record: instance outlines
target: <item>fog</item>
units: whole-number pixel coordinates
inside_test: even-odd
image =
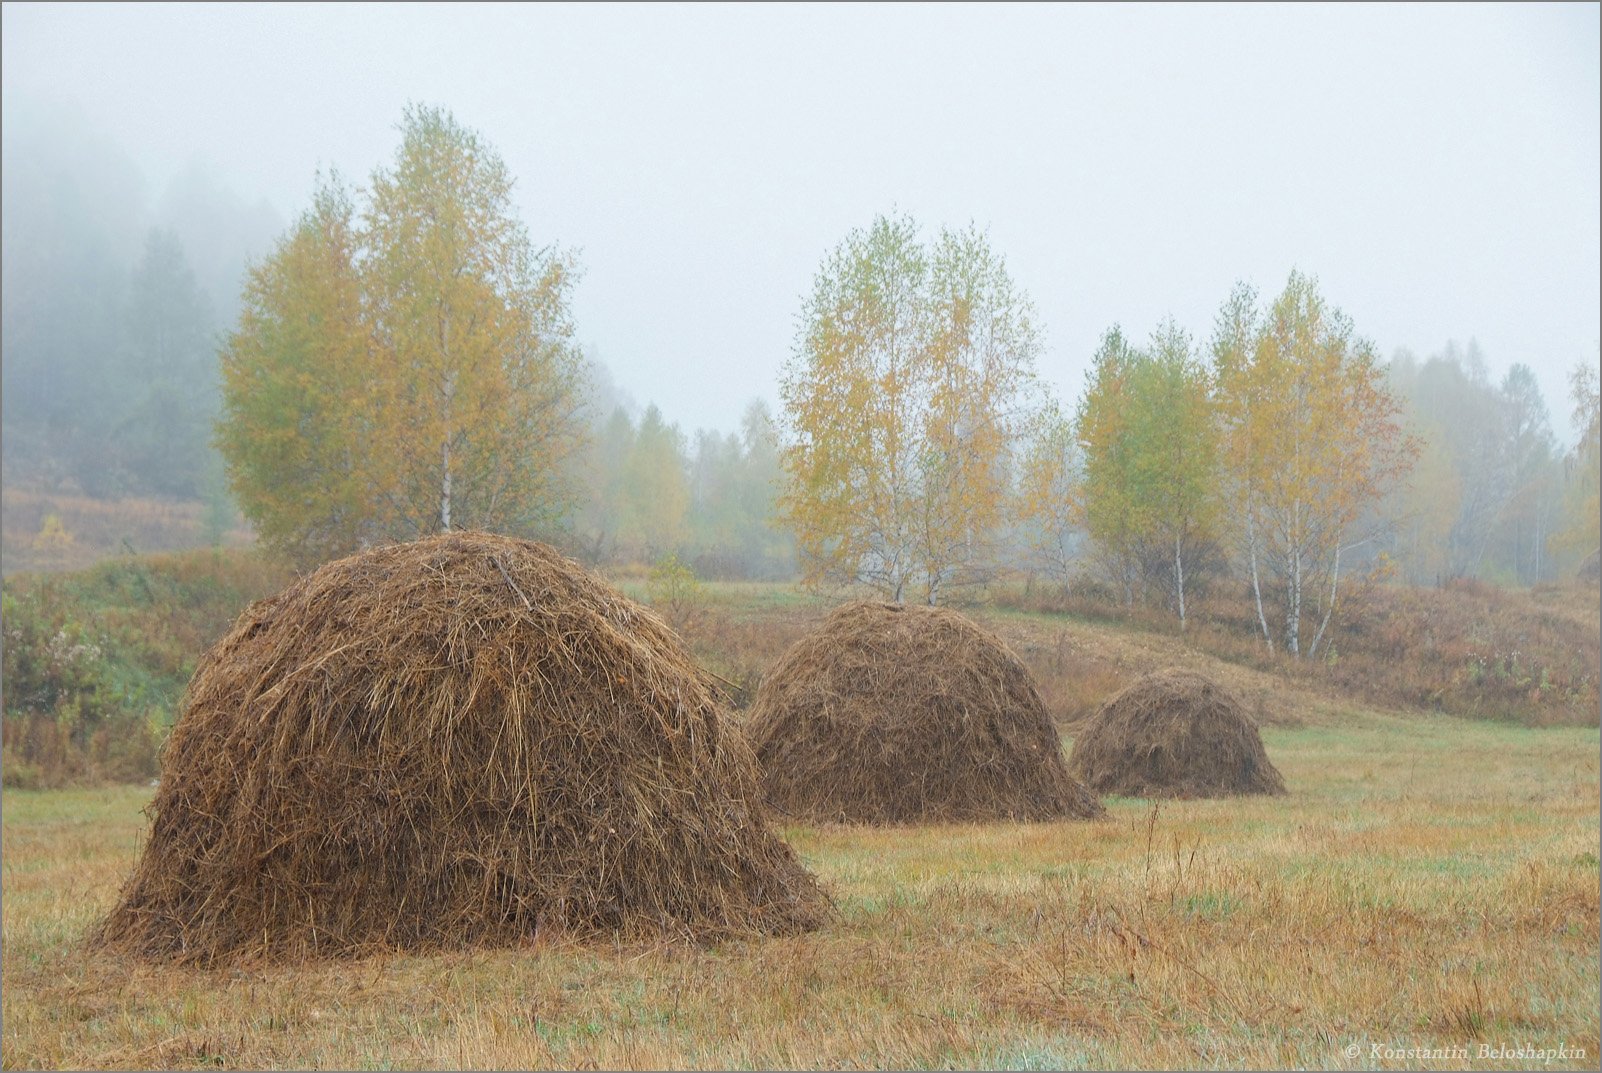
[[[1599,272],[1598,10],[1594,5],[1433,7],[926,7],[95,6],[35,4],[3,8],[3,109],[9,172],[18,135],[41,126],[100,141],[125,155],[131,192],[104,170],[84,178],[146,221],[172,225],[210,291],[308,203],[316,170],[332,166],[358,181],[392,157],[407,101],[445,105],[506,157],[532,237],[578,251],[584,274],[573,299],[578,336],[628,393],[685,426],[733,429],[753,396],[774,400],[776,372],[791,346],[799,304],[823,255],[876,213],[903,210],[929,229],[977,222],[1035,301],[1048,336],[1041,370],[1060,396],[1074,398],[1099,333],[1116,321],[1142,333],[1167,314],[1201,334],[1237,278],[1274,292],[1293,267],[1311,273],[1381,351],[1434,352],[1450,339],[1477,341],[1494,373],[1523,362],[1535,370],[1561,439],[1569,439],[1564,370],[1597,356]]]

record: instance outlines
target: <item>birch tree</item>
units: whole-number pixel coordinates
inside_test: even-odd
[[[1145,353],[1135,361],[1131,371],[1127,445],[1129,490],[1134,506],[1132,519],[1140,539],[1163,550],[1163,559],[1172,566],[1165,580],[1182,628],[1187,624],[1187,562],[1194,581],[1193,559],[1200,547],[1213,541],[1217,502],[1218,436],[1207,368],[1196,358],[1190,336],[1170,320],[1158,329]]]
[[[1125,606],[1133,606],[1136,584],[1140,575],[1141,547],[1145,526],[1136,494],[1130,418],[1131,376],[1140,356],[1116,325],[1105,333],[1093,358],[1087,386],[1077,405],[1074,422],[1084,459],[1083,482],[1084,525],[1106,573],[1120,589]]]
[[[307,565],[348,552],[382,531],[377,469],[382,461],[366,448],[373,434],[369,391],[375,371],[356,268],[358,242],[351,196],[335,175],[319,185],[313,202],[265,260],[248,271],[238,325],[221,350],[223,408],[214,441],[225,461],[233,494],[263,543]]]
[[[534,247],[510,203],[513,180],[496,152],[441,109],[411,107],[402,125],[403,142],[392,169],[374,173],[364,224],[363,280],[376,346],[383,355],[375,377],[378,443],[391,460],[383,493],[395,529],[414,534],[463,526],[527,530],[564,513],[571,493],[559,484],[565,460],[579,438],[580,372],[567,310],[574,269],[567,256]]]
[[[1237,517],[1245,536],[1260,625],[1270,650],[1275,640],[1263,605],[1277,602],[1280,640],[1292,657],[1316,656],[1337,607],[1342,555],[1367,538],[1353,529],[1364,513],[1411,464],[1418,445],[1400,429],[1398,403],[1389,393],[1371,345],[1356,335],[1350,319],[1324,301],[1314,280],[1293,271],[1283,293],[1261,315],[1254,309],[1250,290],[1238,288],[1221,310],[1214,340],[1215,371]]]
[[[1019,504],[1017,513],[1024,529],[1024,540],[1037,565],[1066,589],[1080,553],[1084,529],[1083,454],[1076,437],[1072,421],[1053,404],[1042,410],[1028,435],[1019,468],[1018,482]]]
[[[795,537],[807,582],[866,583],[899,602],[915,589],[932,604],[948,586],[970,580],[1008,503],[1009,447],[1028,407],[1039,345],[1032,307],[982,235],[972,229],[941,233],[932,253],[920,241],[917,227],[908,217],[878,217],[868,229],[854,231],[824,260],[802,311],[797,341],[781,378],[781,396],[788,440],[782,455],[787,484],[779,506]]]
[[[409,538],[463,526],[529,533],[556,522],[573,499],[564,462],[582,438],[580,367],[568,314],[573,262],[559,251],[535,248],[511,207],[512,178],[494,150],[441,109],[408,108],[394,166],[375,172],[363,207],[336,184],[323,187],[311,209],[265,261],[251,270],[239,324],[224,348],[224,417],[217,432],[235,494],[266,542],[304,560],[347,552],[370,540]]]

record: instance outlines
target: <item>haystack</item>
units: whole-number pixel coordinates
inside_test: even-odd
[[[1060,741],[1027,670],[1001,642],[958,613],[942,608],[859,602],[834,610],[817,631],[794,645],[762,680],[747,723],[768,799],[781,812],[805,819],[888,824],[926,821],[1033,820],[1100,815],[1101,804],[1065,768]]]
[[[544,545],[479,533],[452,533],[363,553],[325,566],[277,596],[252,605],[200,662],[166,749],[149,842],[99,938],[114,950],[200,963],[517,944],[541,935],[703,936],[805,929],[821,919],[827,900],[787,846],[767,828],[751,751],[680,643],[660,619]]]
[[[1069,767],[1099,793],[1138,797],[1214,797],[1285,793],[1283,780],[1266,755],[1256,722],[1228,690],[1202,675],[1182,669],[1170,669],[1146,675],[1107,701],[1075,740]]]

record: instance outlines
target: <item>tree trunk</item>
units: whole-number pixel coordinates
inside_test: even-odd
[[[442,387],[443,414],[442,453],[442,478],[440,508],[441,531],[449,531],[452,526],[451,510],[452,502],[452,476],[450,444],[452,433],[452,422],[456,373],[454,370],[446,373]],[[440,351],[448,365],[450,354],[450,320],[448,310],[440,323]]]
[[[1287,650],[1294,658],[1300,659],[1299,641],[1300,611],[1302,580],[1302,550],[1298,543],[1293,549],[1290,576],[1287,585],[1286,634],[1285,638]]]
[[[1257,558],[1257,544],[1255,532],[1254,517],[1249,500],[1246,506],[1249,554],[1252,582],[1258,618],[1268,651],[1272,655],[1273,651],[1272,636],[1266,621],[1263,605]]]
[[[448,532],[451,528],[451,508],[452,478],[449,439],[448,435],[442,442],[442,467],[443,471],[441,491],[440,510],[441,529]]]
[[[1182,542],[1180,536],[1175,537],[1175,563],[1176,585],[1178,600],[1178,610],[1182,631],[1186,628],[1186,613],[1182,556]]]
[[[1320,642],[1331,619],[1335,604],[1340,567],[1341,549],[1339,535],[1337,535],[1335,554],[1332,572],[1332,578],[1329,603],[1308,652],[1309,659],[1316,655]]]

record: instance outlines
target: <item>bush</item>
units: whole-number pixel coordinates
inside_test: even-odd
[[[4,622],[0,669],[5,685],[3,741],[5,763],[2,775],[8,785],[52,786],[93,779],[134,780],[155,775],[159,733],[151,724],[151,715],[117,685],[102,633],[75,614],[63,595],[61,583],[51,580],[21,595],[0,595],[0,615]]]
[[[141,781],[158,773],[157,753],[198,657],[248,602],[281,587],[286,571],[250,554],[204,552],[165,556],[123,557],[77,573],[7,577],[0,603],[3,643],[0,647],[0,679],[4,682],[3,765],[0,776],[7,786],[55,786],[98,781]]]
[[[705,591],[691,567],[680,560],[676,553],[660,558],[650,571],[647,588],[649,602],[666,616],[677,629],[682,629],[698,616],[706,602]]]

